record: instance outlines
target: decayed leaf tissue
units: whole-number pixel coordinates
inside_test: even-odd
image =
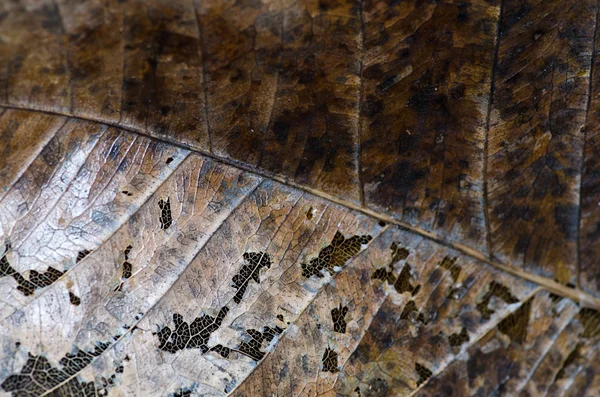
[[[600,396],[600,41],[598,0],[1,0],[0,17],[0,395],[16,396]]]

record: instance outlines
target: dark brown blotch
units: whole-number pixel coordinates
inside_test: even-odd
[[[332,349],[328,347],[325,351],[322,358],[323,370],[325,372],[336,373],[339,371],[338,366],[338,353]]]
[[[420,363],[415,363],[415,370],[418,376],[417,382],[417,386],[419,386],[432,376],[432,371],[423,365],[419,364]]]
[[[71,291],[69,291],[69,297],[70,303],[76,306],[80,305],[82,300]]]
[[[532,302],[532,299],[529,300],[523,303],[516,311],[505,318],[498,324],[498,330],[507,335],[515,342],[521,344],[525,341],[527,336]]]

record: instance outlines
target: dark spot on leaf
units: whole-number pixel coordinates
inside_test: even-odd
[[[241,268],[238,274],[233,277],[233,287],[237,289],[237,292],[234,297],[234,302],[238,304],[240,303],[250,281],[253,280],[257,283],[260,283],[260,270],[265,267],[270,269],[272,262],[269,254],[261,252],[247,252],[242,255],[245,263]]]
[[[488,307],[490,301],[494,296],[502,299],[505,303],[510,304],[516,303],[519,301],[516,297],[512,295],[509,289],[505,286],[493,280],[489,285],[488,292],[484,296],[481,302],[476,305],[477,309],[481,314],[484,319],[489,320],[491,315],[495,312]]]
[[[157,203],[159,207],[161,212],[160,217],[160,225],[161,229],[165,230],[169,228],[172,224],[172,218],[170,202],[170,197],[166,201],[162,199]]]
[[[457,5],[459,10],[457,17],[457,21],[461,23],[465,22],[469,20],[469,14],[468,10],[470,6],[470,4],[466,3],[462,3]]]
[[[377,86],[376,90],[377,94],[380,94],[390,89],[391,88],[401,80],[400,76],[389,76]]]
[[[383,104],[381,100],[377,100],[373,95],[369,95],[364,106],[364,113],[365,113],[367,117],[374,117],[382,112],[383,108],[384,108]]]
[[[334,332],[342,333],[346,333],[346,325],[345,317],[348,311],[347,305],[343,307],[341,303],[338,308],[331,309],[331,314],[334,327]]]
[[[85,369],[92,361],[96,357],[103,353],[111,344],[98,341],[93,351],[84,351],[76,348],[74,354],[68,353],[59,361],[60,367],[52,365],[45,356],[30,355],[19,373],[8,376],[1,385],[3,390],[17,396],[34,395],[45,395],[52,390],[52,395],[71,395],[72,390],[77,390],[80,396],[98,396],[98,388],[103,388],[103,385],[98,385],[94,382],[81,382],[75,375]]]
[[[411,277],[410,266],[407,262],[403,268],[395,282],[394,285],[395,290],[399,293],[410,292],[413,296],[417,294],[420,288],[420,285],[412,286],[410,282]]]
[[[322,358],[323,368],[324,372],[336,373],[339,371],[337,367],[338,365],[338,354],[332,349],[328,347],[325,351]]]
[[[457,347],[469,341],[470,339],[467,331],[465,327],[462,327],[461,332],[452,334],[448,337],[449,342],[451,346],[456,347]]]
[[[427,320],[426,320],[424,315],[419,310],[416,305],[416,303],[411,299],[405,306],[400,316],[400,320],[414,321],[418,322],[422,324],[427,324]]]
[[[91,251],[87,250],[81,250],[83,251],[79,251],[76,259],[76,263],[80,262],[83,259],[91,253]]]
[[[418,375],[417,386],[421,385],[424,382],[432,376],[432,371],[425,367],[425,366],[418,363],[415,363],[415,369]]]
[[[498,330],[507,335],[514,341],[518,343],[522,343],[526,340],[531,309],[532,300],[530,299],[523,303],[516,311],[505,318],[498,324]]]
[[[215,317],[205,314],[194,319],[191,324],[184,322],[182,315],[175,313],[173,315],[174,331],[166,325],[156,334],[159,340],[159,344],[158,348],[169,353],[175,353],[180,350],[200,348],[203,354],[211,350],[207,344],[211,334],[220,327],[222,322],[229,311],[228,307],[224,306]]]
[[[348,260],[361,250],[361,245],[366,245],[371,241],[372,237],[368,235],[358,236],[353,236],[347,239],[338,231],[335,235],[330,245],[320,250],[318,257],[310,260],[308,264],[304,263],[301,265],[302,271],[302,275],[307,278],[312,276],[323,277],[322,270],[326,270],[329,274],[334,275],[334,267],[343,267]]]
[[[81,301],[79,297],[74,294],[73,292],[69,291],[69,297],[70,303],[77,306],[80,305]]]
[[[445,257],[444,257],[439,266],[447,270],[451,273],[452,278],[455,283],[458,279],[462,269],[460,266],[456,265],[457,258],[451,258],[447,256]]]
[[[389,396],[390,394],[390,387],[386,380],[379,378],[375,378],[370,381],[368,389],[370,395],[378,397]]]
[[[275,121],[272,128],[275,135],[276,140],[278,141],[280,145],[283,145],[287,140],[288,135],[290,127],[289,123],[287,121],[283,120],[279,120]]]
[[[262,332],[254,329],[249,329],[245,332],[251,337],[249,341],[242,341],[238,349],[239,352],[251,358],[256,361],[260,361],[266,353],[262,351],[263,342],[271,342],[275,337],[283,332],[283,329],[277,326],[273,328],[265,326]]]
[[[562,364],[554,379],[553,384],[559,379],[563,378],[564,377],[564,373],[568,366],[575,362],[579,355],[579,349],[581,348],[582,344],[583,343],[578,343],[565,359]]]
[[[577,205],[573,204],[565,204],[563,205],[556,205],[554,213],[555,222],[567,240],[572,241],[576,240],[577,236],[578,226],[578,222],[579,210]]]
[[[168,106],[162,106],[161,105],[160,110],[161,115],[165,116],[169,114],[171,110],[172,109]]]
[[[396,277],[394,273],[394,264],[401,260],[405,260],[409,255],[409,251],[405,248],[401,247],[396,243],[392,243],[390,249],[392,254],[392,258],[387,268],[378,268],[372,275],[370,278],[380,280],[390,285],[393,285],[395,289],[398,293],[410,292],[413,296],[417,294],[420,289],[420,285],[413,286],[410,282],[411,278],[411,266],[407,262],[403,267],[399,275]]]
[[[578,312],[578,317],[582,324],[584,329],[581,336],[585,338],[594,338],[600,335],[600,312],[594,309],[588,308],[583,308]]]

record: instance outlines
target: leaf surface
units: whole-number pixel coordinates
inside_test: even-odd
[[[0,297],[0,393],[17,396],[60,395],[349,395],[595,395],[600,393],[596,365],[600,332],[600,300],[597,296],[598,208],[596,136],[598,78],[596,48],[598,4],[594,1],[409,1],[385,3],[378,1],[115,1],[20,1],[0,3]]]

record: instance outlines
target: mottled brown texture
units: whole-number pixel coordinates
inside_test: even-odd
[[[591,82],[590,102],[587,111],[587,117],[583,132],[585,137],[581,180],[579,226],[578,232],[579,242],[579,277],[578,282],[584,290],[597,294],[600,292],[600,273],[599,269],[600,247],[600,52],[600,32],[597,28],[594,39],[596,45],[594,49]]]
[[[68,38],[57,3],[52,1],[32,2],[21,2],[5,1],[0,4],[0,31],[3,38],[0,44],[0,56],[2,60],[0,71],[0,97],[3,103],[67,113],[72,110],[71,97],[71,73],[68,56]]]
[[[0,4],[0,105],[47,111],[115,125],[157,137],[297,185],[431,233],[450,244],[460,244],[508,265],[597,293],[595,256],[598,247],[596,136],[598,78],[592,64],[597,8],[596,0],[538,1],[502,0],[437,1],[326,0],[295,1],[227,0],[133,0],[129,1],[17,0]],[[51,135],[50,128],[37,140],[20,140],[24,130],[11,128],[11,141],[2,147],[7,156],[19,161],[22,153],[34,153]],[[11,160],[0,176],[14,179]],[[33,126],[43,114],[27,116]]]
[[[453,362],[460,353],[495,326],[511,332],[516,329],[523,333],[523,327],[511,327],[514,317],[520,317],[519,312],[534,289],[532,285],[498,272],[462,257],[458,257],[455,265],[461,265],[462,272],[454,279],[454,273],[442,266],[447,256],[456,256],[453,252],[426,240],[410,237],[399,233],[393,239],[409,250],[410,254],[405,261],[395,264],[396,273],[401,273],[408,263],[412,264],[412,282],[421,287],[415,295],[409,291],[401,291],[378,280],[372,281],[373,287],[385,288],[387,296],[368,327],[354,351],[343,365],[335,390],[341,394],[347,395],[358,386],[364,395],[382,396],[393,395],[409,395],[426,382],[429,377]],[[515,299],[511,303],[489,296],[490,284],[505,285]],[[484,316],[478,308],[482,301],[490,310],[489,316]]]
[[[275,6],[255,1],[236,1],[210,2],[199,5],[199,22],[201,26],[206,59],[207,93],[209,109],[209,122],[213,153],[245,162],[304,184],[342,195],[352,201],[359,202],[358,179],[358,115],[360,84],[360,23],[358,3],[350,1],[326,2],[285,0]]]
[[[564,283],[576,284],[581,165],[583,153],[583,129],[587,107],[591,58],[597,7],[596,0],[542,1],[505,0],[501,17],[498,53],[496,65],[489,131],[488,194],[491,248],[492,253],[501,260]]]
[[[566,379],[574,379],[573,390],[595,390],[597,380],[592,362],[600,322],[598,310],[578,307],[572,301],[540,291],[532,283],[510,276],[425,237],[382,224],[376,219],[301,191],[153,140],[109,126],[55,116],[40,120],[53,133],[44,146],[24,150],[22,164],[11,172],[18,176],[0,200],[3,239],[7,242],[0,265],[3,270],[0,287],[11,304],[3,307],[0,325],[4,332],[0,360],[3,368],[15,368],[0,378],[3,389],[19,396],[19,391],[41,385],[44,390],[73,394],[96,390],[143,395],[176,393],[225,395],[324,394],[400,395],[430,391],[439,376],[450,376],[465,354],[474,360],[490,332],[515,351],[493,359],[512,376],[507,390],[528,390],[539,384],[559,390],[569,387]],[[320,277],[305,277],[303,265],[324,262]],[[477,376],[478,388],[494,389],[501,378]],[[26,120],[36,112],[6,111],[7,119]],[[539,367],[527,381],[514,365],[528,369],[541,358]],[[24,295],[18,277],[36,285]],[[568,308],[569,332],[558,322]],[[48,374],[30,375],[33,364]],[[56,277],[41,279],[56,265]]]
[[[0,134],[2,141],[0,149],[0,179],[1,183],[0,198],[7,194],[9,188],[14,184],[21,175],[24,165],[30,164],[48,142],[67,121],[63,118],[23,111],[3,110],[0,116]]]
[[[330,192],[356,203],[360,202],[358,169],[359,145],[358,139],[361,57],[361,23],[358,4],[350,2],[336,4],[288,1],[273,6],[252,0],[207,2],[176,0],[84,2],[43,0],[35,5],[5,3],[1,8],[0,33],[7,38],[0,45],[0,57],[4,60],[0,74],[0,104],[47,110],[120,125],[246,164],[305,185]]]
[[[486,251],[486,239],[483,184],[485,129],[499,8],[499,2],[479,0],[462,3],[451,1],[430,2],[415,0],[387,4],[383,1],[372,0],[364,3],[365,22],[361,138],[361,166],[366,205],[409,223],[433,231],[450,240],[456,239],[479,250]]]
[[[596,0],[363,0],[6,0],[0,8],[0,389],[14,396],[37,395],[241,396],[552,395],[594,396],[600,394],[600,339],[599,258],[600,253],[599,68]]]
[[[445,371],[436,376],[423,388],[417,392],[414,396],[474,396],[495,394],[502,395],[536,396],[540,395],[557,396],[569,395],[586,396],[595,396],[594,389],[580,380],[580,373],[588,373],[587,378],[592,381],[596,377],[589,372],[595,372],[595,365],[584,364],[586,357],[596,350],[598,339],[589,339],[582,335],[583,324],[577,315],[578,309],[572,302],[564,300],[554,303],[545,292],[536,294],[528,303],[530,312],[544,317],[537,319],[531,315],[527,316],[526,328],[522,338],[516,339],[502,329],[501,324],[496,328],[489,331],[467,349],[463,351]]]

